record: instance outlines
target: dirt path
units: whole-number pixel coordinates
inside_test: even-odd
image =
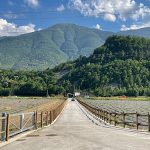
[[[78,106],[75,101],[70,101],[67,105],[64,111],[57,121],[52,125],[49,127],[36,132],[30,135],[3,147],[2,150],[30,150],[28,149],[35,150],[150,150],[150,134],[147,135],[143,134],[137,133],[121,130],[119,130],[115,128],[111,128],[98,126],[92,123],[82,112]]]

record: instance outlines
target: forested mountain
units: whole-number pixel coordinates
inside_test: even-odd
[[[116,33],[109,32],[105,31],[101,31],[96,29],[87,28],[72,24],[58,24],[43,30],[14,37],[0,37],[0,68],[4,69],[31,70],[43,70],[47,68],[51,68],[61,63],[69,60],[73,60],[77,59],[80,55],[87,56],[91,55],[94,49],[102,45],[108,37],[114,34],[118,34],[129,35],[127,34],[142,36],[150,38],[150,28],[146,28],[137,30],[133,30]]]
[[[0,71],[0,95],[6,95],[10,94],[19,95],[38,95],[42,96],[46,95],[48,89],[48,94],[58,94],[63,93],[70,92],[76,89],[77,90],[85,91],[94,94],[98,96],[111,96],[115,95],[140,96],[146,95],[150,96],[150,39],[143,38],[139,37],[127,36],[119,36],[115,35],[108,38],[104,44],[100,47],[95,49],[92,55],[88,56],[90,57],[81,56],[74,61],[63,63],[59,65],[52,69],[47,69],[43,71],[17,71],[9,70],[11,71],[3,70]]]
[[[85,57],[81,57],[72,63],[72,67],[66,64],[66,70],[70,70],[67,74],[61,78],[59,82],[65,87],[71,86],[77,89],[88,91],[97,95],[103,96],[120,95],[127,95],[131,96],[144,95],[150,95],[150,58],[150,40],[145,38],[126,36],[128,37],[120,36],[112,36],[107,39],[104,45],[94,50],[94,52],[91,56],[87,58]],[[57,72],[60,68],[56,68]]]
[[[9,69],[19,69],[23,70],[28,69],[39,70],[43,70],[47,68],[51,68],[59,64],[68,60],[73,60],[77,58],[81,55],[88,56],[93,53],[93,49],[103,44],[107,37],[113,34],[110,32],[100,31],[95,29],[91,29],[84,27],[79,26],[72,24],[59,24],[40,31],[36,31],[36,32],[18,36],[14,37],[10,37],[0,38],[0,68]]]

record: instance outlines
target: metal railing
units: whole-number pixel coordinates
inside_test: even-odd
[[[135,113],[115,112],[107,111],[99,108],[95,108],[95,107],[90,105],[85,102],[82,102],[84,101],[78,99],[78,102],[83,106],[96,117],[99,118],[105,122],[110,124],[116,126],[118,125],[123,127],[134,128],[138,130],[140,129],[143,130],[148,130],[146,131],[150,132],[150,116],[149,112],[146,114],[141,114],[137,112]]]
[[[49,125],[56,119],[63,109],[66,103],[66,101],[65,101],[55,108],[55,109],[47,111],[43,111],[39,112],[39,111],[24,113],[20,113],[12,114],[2,113],[2,115],[0,118],[1,125],[0,126],[0,140],[3,141],[8,141],[10,137],[14,136],[21,133],[29,130],[41,128]]]

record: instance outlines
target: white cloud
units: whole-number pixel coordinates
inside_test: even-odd
[[[105,20],[112,21],[114,22],[116,19],[120,19],[124,21],[125,21],[129,18],[135,20],[139,20],[137,19],[142,18],[150,14],[150,8],[141,3],[138,3],[134,0],[70,0],[69,3],[69,7],[73,9],[78,10],[82,14],[86,16],[90,16],[101,17],[105,19]]]
[[[95,24],[97,25],[93,27],[97,29],[99,30],[102,30],[101,26],[99,24]]]
[[[122,25],[120,30],[122,31],[133,30],[140,29],[141,28],[150,27],[150,22],[146,22],[148,23],[140,24],[134,24],[128,27],[126,25]]]
[[[35,26],[34,24],[30,24],[22,26],[17,26],[16,24],[7,22],[7,20],[1,19],[0,20],[0,37],[5,36],[15,36],[28,33],[36,31],[35,30]]]
[[[57,11],[59,11],[60,12],[65,10],[65,8],[63,4],[61,4],[61,5],[57,7]]]
[[[24,1],[28,6],[32,8],[36,8],[39,4],[39,1],[37,0],[24,0]]]
[[[112,14],[105,14],[104,17],[104,19],[109,21],[114,22],[116,21],[116,16]]]
[[[136,9],[135,11],[132,15],[131,17],[133,18],[131,19],[138,20],[140,17],[143,18],[150,16],[150,8],[147,7],[142,4],[141,3],[138,7],[137,11]]]

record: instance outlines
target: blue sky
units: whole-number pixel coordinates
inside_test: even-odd
[[[116,32],[122,30],[136,29],[144,27],[150,27],[150,0],[0,0],[0,36],[18,35],[19,34],[31,32],[38,30],[43,29],[58,23],[73,23],[78,25],[85,26],[92,28],[96,28],[100,30],[104,30]]]

